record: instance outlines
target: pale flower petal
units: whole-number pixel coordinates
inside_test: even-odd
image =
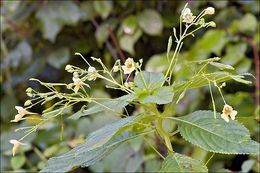
[[[221,113],[221,118],[225,120],[227,122],[229,122],[229,119],[228,115],[223,113],[222,115]]]
[[[124,72],[124,74],[128,74],[132,73],[135,69],[135,67],[134,62],[132,58],[128,58],[125,62],[125,63],[122,67],[122,68]]]
[[[13,139],[9,141],[10,143],[14,145],[12,151],[13,157],[15,154],[15,153],[19,146],[24,145],[28,145],[28,144],[20,142],[16,140]]]
[[[205,14],[209,14],[210,15],[215,13],[215,9],[213,7],[209,7],[205,10]]]
[[[231,119],[234,120],[235,120],[235,116],[237,115],[237,111],[233,110],[230,115]]]

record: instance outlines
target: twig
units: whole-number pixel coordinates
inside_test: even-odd
[[[125,57],[122,51],[119,46],[116,38],[114,34],[113,33],[112,29],[110,28],[109,24],[107,24],[105,25],[110,34],[110,36],[119,54],[122,61],[123,62],[125,62]]]
[[[22,37],[26,37],[26,33],[18,26],[12,21],[6,17],[4,17],[5,20],[7,24],[17,32],[17,34],[21,36]]]
[[[116,52],[108,40],[106,38],[105,42],[106,46],[111,54],[115,61],[118,59]],[[100,26],[99,25],[94,18],[91,18],[90,20],[91,22],[95,27],[97,30]],[[75,4],[81,8],[80,3],[80,1],[78,0],[73,0]]]
[[[251,45],[253,49],[254,60],[255,64],[256,76],[255,97],[255,105],[256,107],[259,106],[259,91],[260,87],[259,84],[260,80],[259,82],[260,78],[260,71],[259,66],[260,66],[259,62],[259,58],[258,49],[257,45],[253,39],[250,39],[249,42]]]

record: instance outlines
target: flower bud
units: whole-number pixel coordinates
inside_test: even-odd
[[[209,7],[205,10],[205,14],[207,14],[211,15],[215,13],[215,9],[213,7]]]
[[[30,93],[34,90],[33,89],[29,87],[29,88],[26,89],[27,94],[28,93]]]
[[[74,78],[78,78],[79,76],[77,72],[74,72],[73,75]]]
[[[31,100],[27,100],[24,104],[24,106],[28,106],[32,104]]]
[[[207,26],[207,27],[211,26],[212,27],[216,27],[216,23],[212,21],[208,23]]]

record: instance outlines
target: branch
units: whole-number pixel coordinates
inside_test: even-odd
[[[109,24],[107,24],[105,25],[110,34],[110,36],[119,54],[122,61],[123,62],[125,62],[125,57],[121,49],[120,48],[116,38],[114,34],[113,33],[113,32],[110,27]]]

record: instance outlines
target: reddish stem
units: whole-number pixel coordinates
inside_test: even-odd
[[[255,90],[255,105],[256,107],[259,106],[259,88],[260,90],[259,84],[260,80],[259,82],[260,78],[260,71],[259,66],[260,66],[259,62],[259,58],[258,49],[256,42],[252,39],[249,40],[249,41],[253,49],[254,60],[255,64],[256,77]]]
[[[109,24],[107,24],[105,25],[108,30],[110,34],[110,36],[119,54],[122,61],[125,62],[125,57],[121,49],[120,48],[116,38],[114,34],[113,33],[113,32],[110,27]]]

